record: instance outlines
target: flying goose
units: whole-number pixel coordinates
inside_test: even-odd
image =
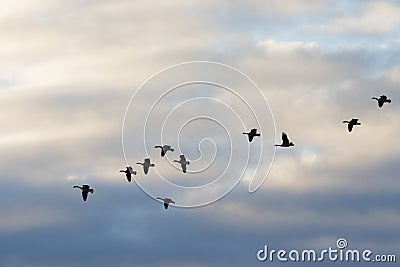
[[[154,167],[155,165],[156,164],[151,164],[150,159],[151,158],[146,158],[145,160],[144,158],[144,163],[137,162],[137,164],[139,164],[143,166],[144,173],[147,174],[149,169],[149,167]]]
[[[164,208],[167,209],[168,209],[169,204],[171,203],[175,204],[175,203],[172,199],[168,198],[163,198],[157,197],[157,199],[162,200],[164,203]]]
[[[262,134],[258,133],[257,134],[257,130],[258,129],[254,128],[248,133],[244,132],[243,134],[247,134],[248,136],[248,137],[249,142],[253,142],[252,141],[255,136],[259,137]]]
[[[126,179],[127,177],[128,182],[131,182],[132,174],[135,175],[138,173],[131,168],[133,167],[128,166],[130,167],[126,167],[126,170],[121,170],[118,172],[124,172],[126,175]]]
[[[355,125],[361,125],[361,123],[357,121],[359,120],[355,118],[354,118],[349,121],[343,121],[343,123],[348,123],[348,131],[351,132],[352,132],[354,124]]]
[[[168,151],[172,151],[173,153],[174,149],[169,145],[164,145],[162,146],[158,145],[153,148],[161,148],[161,157],[164,157],[165,155]]]
[[[386,103],[391,103],[391,99],[388,99],[386,95],[381,95],[378,99],[377,97],[373,97],[371,98],[377,100],[379,108],[382,108],[385,102]]]
[[[92,187],[91,189],[89,185],[83,184],[85,185],[79,186],[75,185],[73,188],[78,188],[82,190],[82,196],[84,201],[88,200],[87,199],[88,195],[89,192],[93,194],[94,193],[94,189]]]
[[[287,147],[294,146],[294,143],[293,142],[289,142],[289,140],[287,134],[284,132],[282,132],[282,144],[278,145],[277,144],[274,146]]]
[[[184,155],[180,155],[180,160],[178,161],[179,160],[174,160],[174,162],[177,162],[181,164],[181,166],[183,173],[186,173],[186,169],[187,165],[190,165],[190,162],[186,160],[185,156]]]

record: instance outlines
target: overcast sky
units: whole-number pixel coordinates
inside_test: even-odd
[[[0,4],[0,266],[10,267],[91,266],[304,266],[300,264],[257,262],[257,251],[267,245],[273,249],[323,249],[336,246],[337,238],[346,238],[351,249],[371,249],[377,254],[395,254],[400,261],[400,181],[400,150],[396,140],[400,134],[400,5],[398,1],[318,1],[314,0],[222,1],[93,1],[7,0]],[[172,197],[178,206],[198,205],[213,200],[237,183],[231,192],[217,202],[197,208],[170,207],[168,210],[117,171],[126,167],[121,141],[122,125],[127,105],[141,84],[152,75],[172,65],[193,60],[216,61],[236,68],[250,77],[261,91],[232,74],[225,81],[236,95],[223,88],[201,84],[180,88],[165,98],[150,116],[147,144],[143,146],[143,123],[155,100],[173,85],[193,77],[185,71],[170,74],[144,88],[128,110],[125,147],[128,164],[138,171],[138,182],[164,197]],[[286,131],[296,146],[289,148],[278,148],[269,175],[257,192],[250,194],[248,190],[253,172],[268,172],[274,153],[273,144],[280,141],[281,131]],[[202,192],[180,194],[166,186],[160,175],[170,182],[187,187],[200,186],[211,182],[227,168],[226,179]],[[262,136],[249,145],[242,132],[256,126],[254,118],[238,95],[248,100],[257,117],[261,119]],[[153,147],[161,137],[177,149],[164,160]],[[183,152],[192,163],[186,175],[167,162],[178,158]],[[146,157],[145,147],[156,166],[145,177],[140,165],[135,165]],[[83,203],[79,190],[71,188],[78,184],[90,184],[96,191]],[[386,94],[393,102],[379,109],[372,97]],[[358,117],[362,124],[349,133],[342,121]],[[200,79],[228,75],[206,69],[199,71]],[[157,130],[164,121],[166,129],[162,137]],[[192,120],[197,116],[208,116],[215,119]],[[257,167],[260,150],[265,154]],[[317,266],[333,266],[328,262]]]

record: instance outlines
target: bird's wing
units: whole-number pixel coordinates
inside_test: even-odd
[[[348,131],[351,132],[353,128],[353,124],[351,123],[349,123],[348,126]]]
[[[88,196],[88,191],[84,190],[82,190],[82,196],[84,201],[86,201]]]
[[[186,163],[181,163],[181,165],[183,173],[186,173]]]
[[[252,141],[254,137],[252,134],[249,134],[248,137],[249,142],[253,142]]]
[[[287,134],[284,132],[282,132],[282,139],[283,143],[289,143],[289,140]]]

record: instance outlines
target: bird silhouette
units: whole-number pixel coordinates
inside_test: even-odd
[[[282,132],[282,144],[278,145],[277,143],[275,146],[286,147],[294,146],[294,143],[289,141],[287,134],[284,132]]]
[[[147,174],[149,170],[149,167],[154,167],[155,165],[156,164],[151,164],[150,159],[151,158],[146,158],[145,160],[144,158],[144,163],[137,162],[137,164],[139,164],[143,166],[144,173]]]
[[[72,187],[74,188],[78,188],[82,190],[82,197],[84,201],[86,201],[88,196],[88,194],[89,192],[93,194],[94,193],[94,189],[92,187],[91,189],[89,185],[83,184],[85,185],[79,186],[76,185]]]
[[[352,132],[353,128],[353,126],[357,125],[361,125],[361,123],[357,121],[359,120],[355,118],[354,118],[349,121],[343,121],[343,123],[348,123],[348,131],[351,132]]]
[[[168,209],[169,204],[171,203],[175,204],[175,203],[172,199],[168,198],[163,198],[157,197],[157,199],[162,200],[164,203],[164,208],[167,209]]]
[[[378,99],[377,97],[373,97],[371,98],[377,100],[379,108],[382,108],[385,102],[386,103],[391,103],[391,99],[388,99],[386,95],[381,95]]]
[[[169,151],[173,152],[175,150],[169,145],[164,145],[162,146],[158,145],[153,148],[160,148],[161,150],[161,157],[164,157],[167,152]]]
[[[181,166],[183,173],[186,173],[186,169],[187,165],[190,165],[190,162],[186,160],[185,156],[184,155],[180,155],[180,160],[174,160],[174,162],[177,162],[181,164]]]
[[[253,142],[252,141],[255,136],[259,137],[262,134],[258,133],[257,134],[257,130],[258,129],[254,128],[249,132],[248,133],[244,132],[243,134],[247,134],[248,136],[248,137],[249,142]]]
[[[138,173],[131,168],[133,167],[126,167],[126,170],[121,170],[118,172],[124,172],[126,175],[126,179],[127,177],[128,182],[131,182],[132,174],[135,175]]]

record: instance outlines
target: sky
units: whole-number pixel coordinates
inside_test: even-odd
[[[335,249],[338,238],[345,238],[350,249],[370,249],[376,254],[395,254],[400,261],[400,197],[399,193],[400,151],[395,138],[400,135],[400,62],[400,3],[396,1],[318,1],[314,0],[222,1],[112,1],[4,0],[0,14],[0,267],[93,266],[310,266],[306,263],[259,262],[256,253],[266,245],[272,249]],[[295,147],[274,149],[282,131],[287,132]],[[153,146],[163,142],[171,144],[176,150],[163,159]],[[90,184],[95,190],[84,203],[79,192],[73,185]],[[183,174],[174,162],[182,152],[189,159],[188,173]],[[128,164],[137,171],[136,180],[129,184],[123,174],[118,172]],[[242,132],[258,126],[262,135],[249,144]],[[380,109],[371,97],[386,94],[393,101]],[[349,133],[342,121],[358,117],[362,124]],[[148,156],[156,166],[145,176],[139,164]],[[169,197],[177,202],[166,211],[155,197]],[[336,263],[325,261],[317,266],[365,266],[365,263]],[[196,83],[169,90],[182,83],[201,80],[219,84]],[[194,63],[167,69],[178,64],[194,61],[217,62],[221,64]],[[396,266],[396,263],[369,263],[368,266]],[[254,186],[261,185],[256,192],[248,193],[254,176]]]

